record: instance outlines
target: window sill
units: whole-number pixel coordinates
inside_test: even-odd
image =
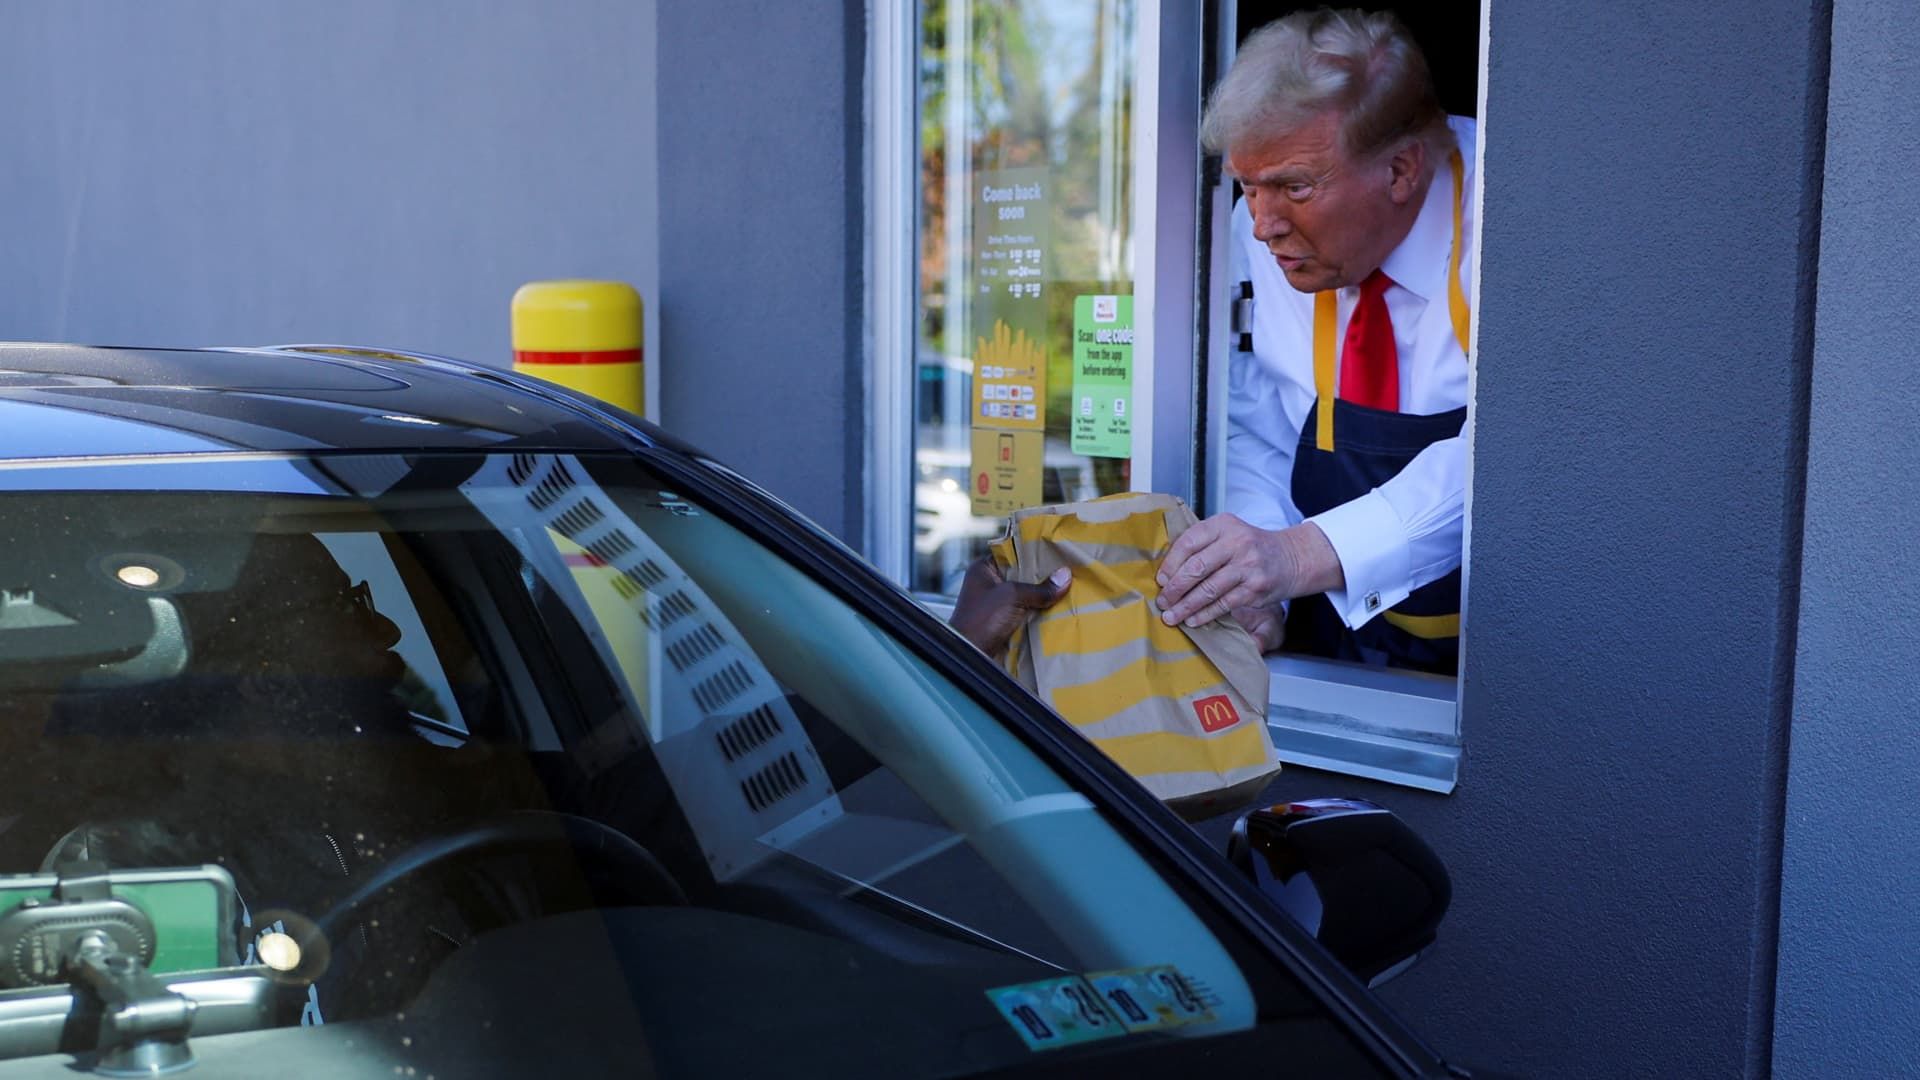
[[[1282,762],[1358,776],[1444,794],[1451,792],[1457,783],[1460,757],[1456,718],[1456,679],[1299,656],[1277,655],[1267,657],[1270,674],[1268,730]]]

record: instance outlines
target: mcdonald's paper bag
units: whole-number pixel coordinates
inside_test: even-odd
[[[1152,600],[1159,592],[1154,576],[1172,541],[1197,520],[1180,499],[1156,494],[1125,494],[1079,503],[1016,511],[1005,538],[993,544],[994,556],[1010,581],[1041,582],[1062,565],[1072,567],[1073,581],[1065,599],[1017,631],[1007,652],[1007,669],[1158,797],[1190,820],[1222,813],[1251,800],[1280,766],[1265,729],[1268,673],[1254,638],[1228,616],[1195,628],[1166,626]]]

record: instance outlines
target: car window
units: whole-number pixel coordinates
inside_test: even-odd
[[[286,1032],[286,1053],[463,1075],[541,1060],[581,1072],[642,1056],[664,1075],[840,1072],[845,1075],[968,1074],[1086,1055],[1279,1042],[1307,1061],[1355,1054],[1312,1001],[990,712],[859,610],[713,511],[699,492],[664,482],[630,456],[491,454],[180,459],[17,470],[0,502],[0,698],[13,803],[0,816],[0,870],[39,875],[36,906],[118,873],[164,942],[212,939],[193,963],[228,978],[197,1024]],[[45,1031],[0,1015],[0,1056],[56,1052]],[[0,1007],[68,981],[58,970],[32,978],[0,968]],[[152,900],[185,877],[229,904]],[[214,993],[210,977],[174,974],[182,993]]]

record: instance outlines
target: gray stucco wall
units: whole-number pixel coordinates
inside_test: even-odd
[[[1456,864],[1475,868],[1457,894],[1458,956],[1427,974],[1420,1012],[1470,1036],[1464,1047],[1527,1075],[1720,1077],[1763,1073],[1770,1042],[1783,752],[1791,692],[1807,374],[1827,26],[1817,2],[1592,5],[1565,1],[1493,6],[1475,446],[1471,611],[1463,707],[1469,766],[1451,821]]]
[[[863,3],[768,4],[746,0],[714,0],[660,6],[660,170],[663,416],[677,432],[752,477],[838,535],[856,542],[861,533],[865,462],[863,105],[866,28]]]
[[[341,0],[328,4],[219,0],[147,4],[86,0],[19,0],[6,4],[0,42],[0,234],[0,338],[184,345],[331,340],[415,348],[503,364],[510,360],[508,305],[513,289],[527,280],[560,276],[616,277],[657,295],[654,0],[590,0],[473,4],[464,0]]]
[[[1456,897],[1436,952],[1384,994],[1447,1054],[1485,1067],[1545,1078],[1765,1076],[1770,1048],[1782,799],[1792,676],[1827,24],[1819,2],[1606,4],[1536,0],[1491,6],[1468,623],[1462,722],[1468,757],[1457,793],[1440,798],[1296,769],[1281,777],[1275,795],[1367,793],[1397,810],[1430,840],[1454,872]]]
[[[1920,872],[1912,807],[1920,788],[1920,729],[1913,717],[1920,690],[1920,566],[1913,553],[1920,530],[1920,429],[1913,410],[1920,401],[1920,296],[1913,279],[1913,243],[1920,230],[1920,133],[1920,19],[1906,0],[1836,0],[1807,487],[1806,536],[1786,820],[1775,1069],[1779,1077],[1889,1077],[1920,1069],[1920,906],[1914,901]]]

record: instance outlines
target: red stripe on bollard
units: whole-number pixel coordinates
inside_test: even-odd
[[[514,355],[516,364],[591,364],[640,363],[642,359],[642,349],[632,349],[576,352],[552,352],[516,350]]]

